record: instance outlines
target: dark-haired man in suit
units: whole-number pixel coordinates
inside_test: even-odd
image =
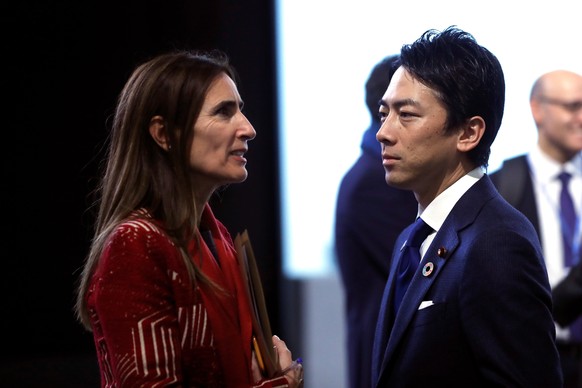
[[[492,144],[500,127],[504,109],[505,85],[501,65],[492,53],[477,43],[472,35],[455,27],[450,27],[441,32],[429,30],[413,43],[401,47],[400,63],[382,99],[380,111],[383,123],[376,137],[382,144],[382,160],[388,184],[413,191],[418,202],[418,220],[400,235],[395,245],[390,273],[382,301],[373,350],[372,380],[375,387],[528,387],[558,388],[562,386],[562,377],[556,348],[550,288],[539,241],[531,222],[502,198],[485,172]]]

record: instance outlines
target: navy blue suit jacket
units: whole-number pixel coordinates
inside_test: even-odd
[[[550,288],[538,238],[531,223],[500,196],[486,174],[462,196],[444,222],[427,251],[403,300],[397,316],[393,316],[392,307],[394,276],[400,257],[400,247],[404,243],[408,230],[404,231],[396,242],[390,276],[384,294],[374,342],[372,376],[375,387],[483,387],[487,386],[552,388],[562,386],[562,376],[556,347]],[[434,270],[425,277],[421,271],[427,263],[432,263]],[[422,301],[433,301],[431,306],[419,310]]]

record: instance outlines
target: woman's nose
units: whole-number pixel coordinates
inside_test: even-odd
[[[243,113],[241,113],[243,121],[241,124],[242,133],[244,137],[248,140],[253,140],[256,136],[256,132],[253,126]]]

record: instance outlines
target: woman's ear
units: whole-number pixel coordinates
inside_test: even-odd
[[[485,131],[486,125],[482,117],[478,116],[473,116],[475,117],[470,118],[463,128],[463,130],[460,134],[457,145],[457,149],[462,152],[467,152],[475,148],[479,143]]]
[[[165,122],[162,116],[157,115],[153,117],[150,121],[149,130],[150,134],[156,143],[162,148],[166,151],[168,151],[171,149],[171,145],[170,145],[166,127]]]

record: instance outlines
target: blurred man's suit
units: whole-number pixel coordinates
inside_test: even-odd
[[[393,65],[399,57],[394,55],[385,58],[373,68],[365,86],[366,94],[366,103],[370,116],[371,124],[364,133],[361,143],[361,154],[343,178],[339,189],[336,206],[335,235],[335,249],[345,296],[347,357],[349,388],[369,388],[371,375],[371,357],[374,334],[381,298],[388,276],[390,261],[394,242],[401,231],[408,225],[413,222],[417,212],[417,203],[413,193],[388,186],[385,180],[385,171],[382,164],[381,145],[375,137],[380,127],[379,110],[379,102],[386,90],[394,71]]]
[[[388,186],[384,178],[385,172],[381,162],[380,143],[374,138],[380,123],[376,123],[366,132],[362,147],[362,154],[343,179],[339,193],[337,203],[335,240],[337,257],[345,293],[347,321],[347,353],[350,383],[349,388],[370,387],[371,357],[374,334],[381,298],[388,276],[391,254],[395,240],[404,227],[413,222],[417,212],[417,203],[412,192],[398,189]]]
[[[540,240],[542,235],[533,181],[528,161],[527,155],[521,155],[504,161],[502,167],[497,171],[491,174],[491,179],[500,193],[507,201],[528,218],[533,225]],[[581,274],[582,269],[574,267],[571,274],[556,285],[553,290],[554,308],[554,320],[562,327],[566,327],[574,322],[582,312],[582,308],[576,309],[577,299],[582,301],[582,283],[578,284],[575,280]],[[565,379],[566,387],[582,387],[581,375],[582,367],[582,343],[557,337],[557,347],[560,354]],[[578,383],[571,383],[577,379]]]

